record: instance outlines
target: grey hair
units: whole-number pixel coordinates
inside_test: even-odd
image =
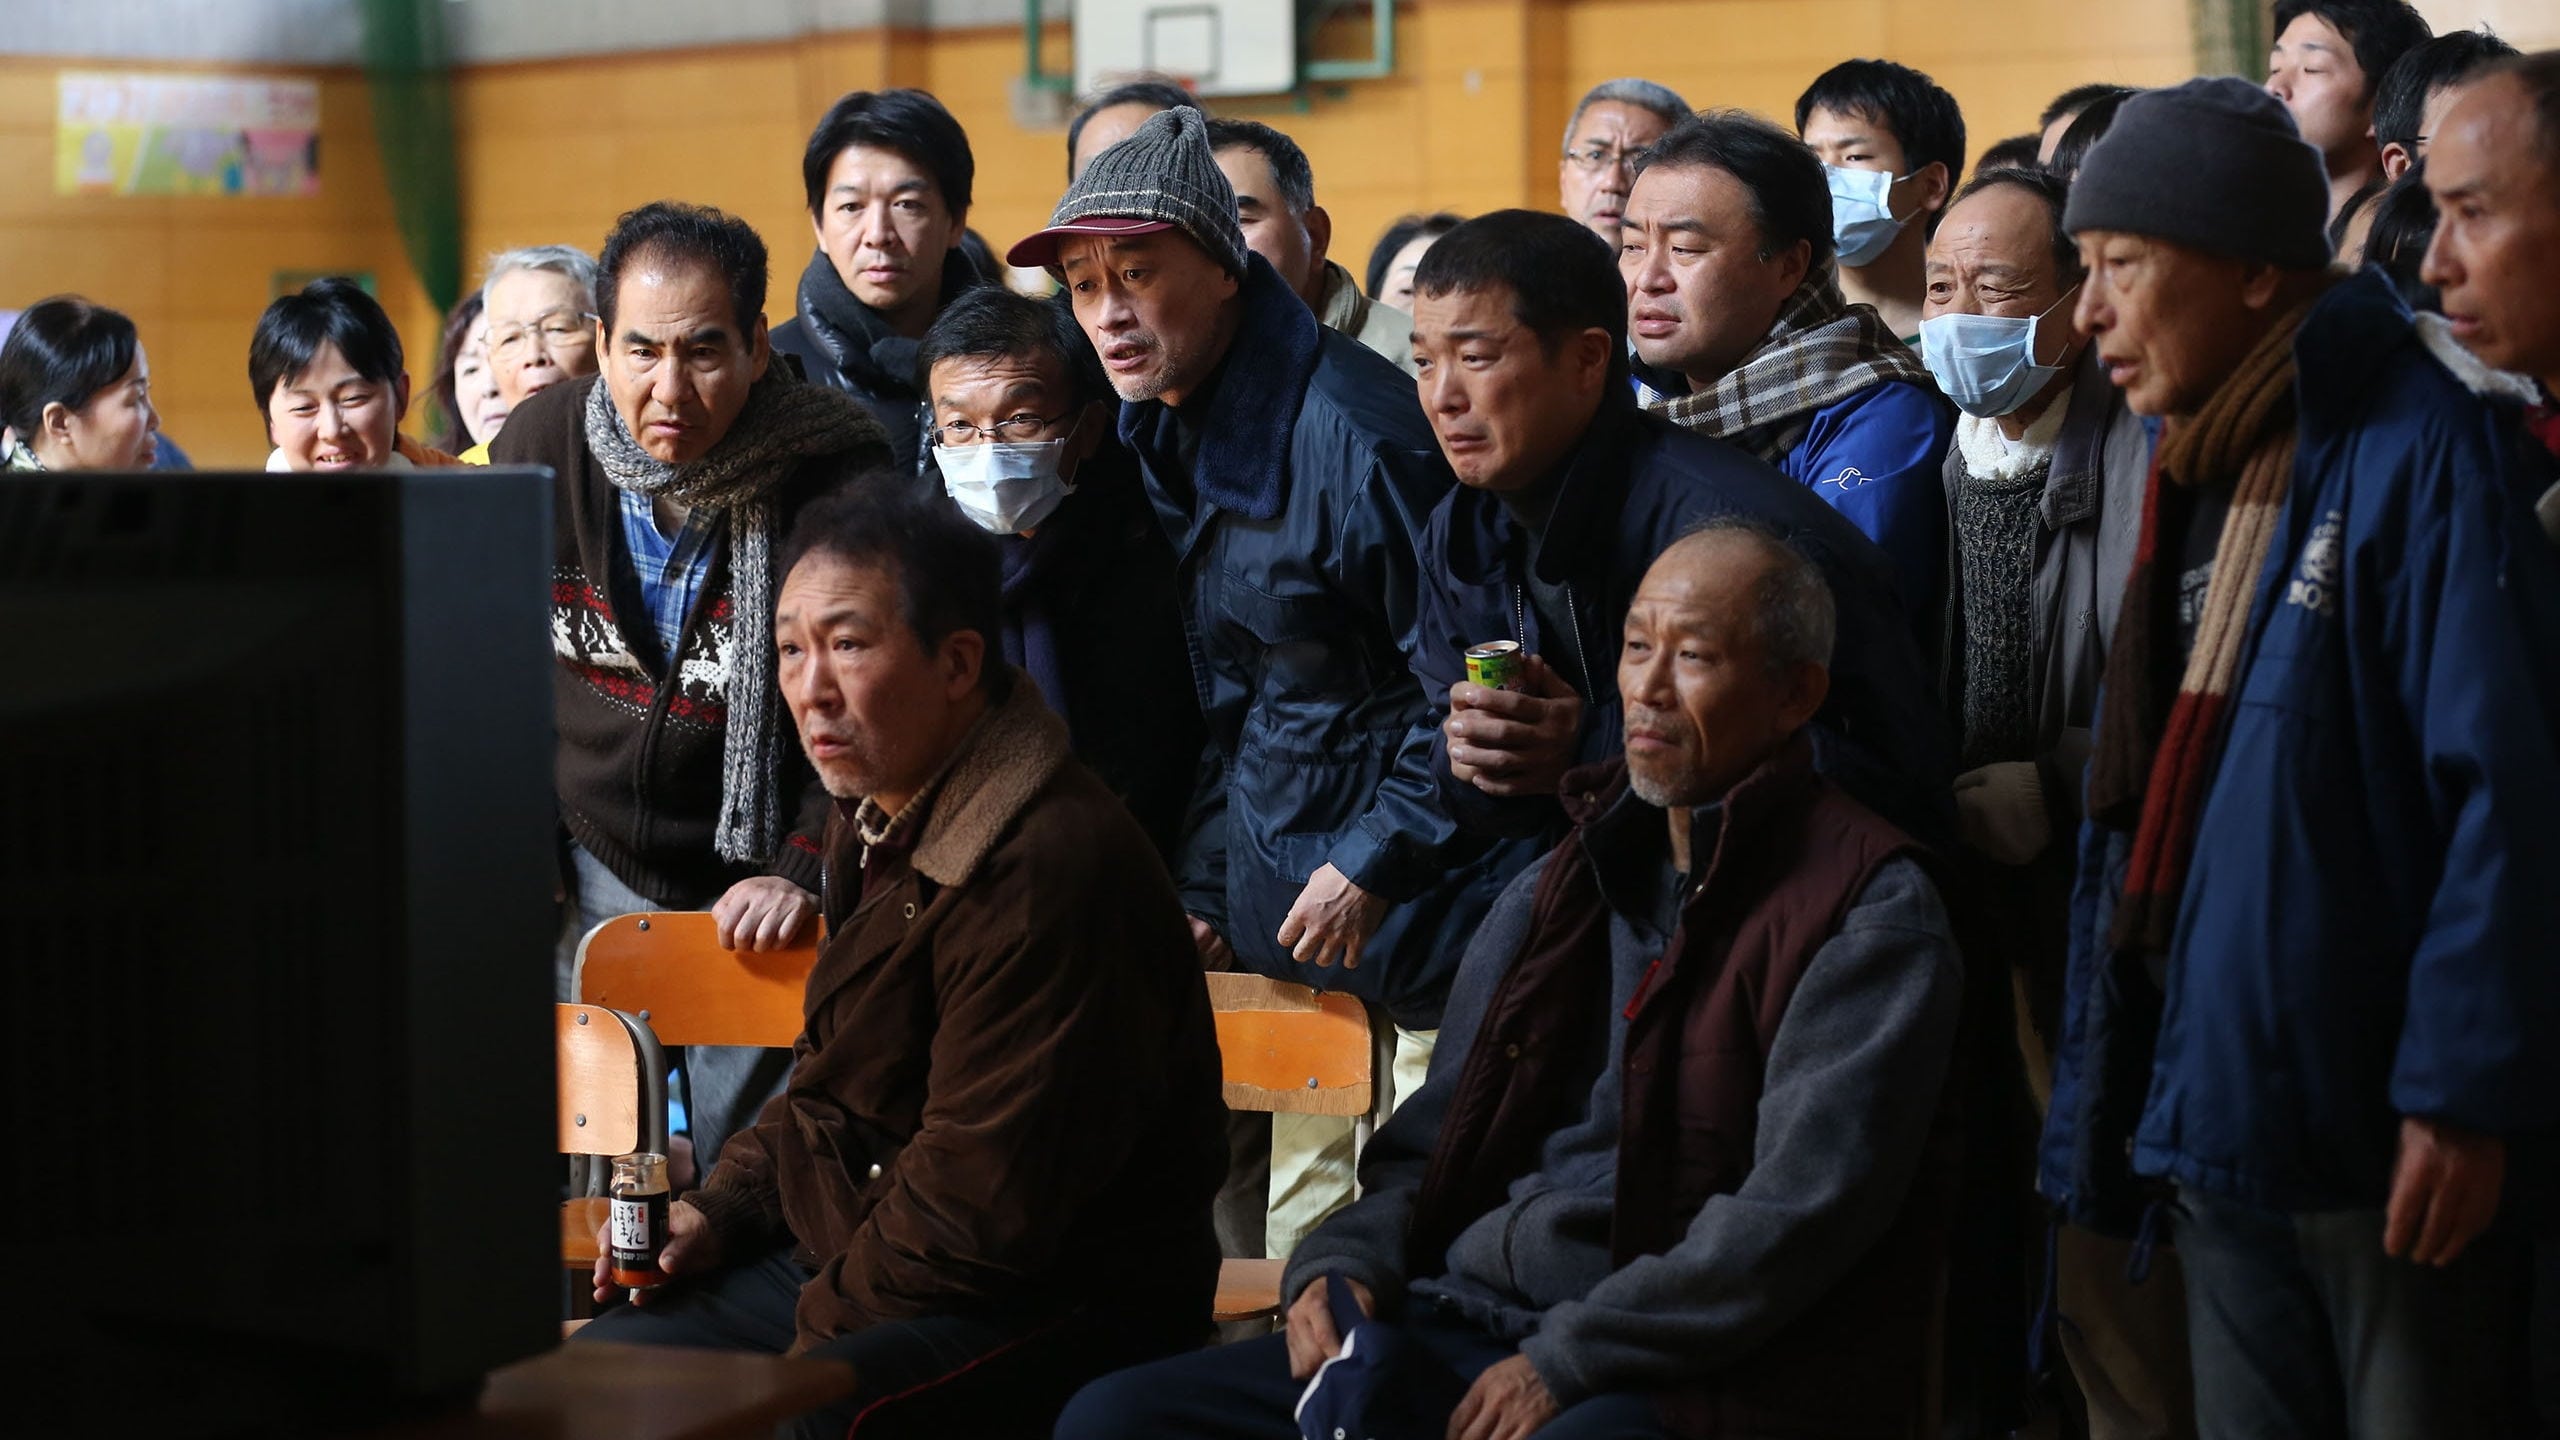
[[[1693,110],[1679,94],[1658,83],[1636,77],[1623,77],[1603,82],[1585,93],[1573,110],[1563,135],[1562,145],[1570,149],[1581,116],[1595,103],[1613,102],[1632,106],[1655,114],[1667,125],[1676,124]]]
[[[552,244],[509,249],[493,255],[487,262],[482,290],[483,295],[503,275],[517,271],[545,271],[562,275],[576,284],[584,298],[583,309],[592,313],[595,308],[598,267],[595,259],[574,245]]]
[[[1772,562],[1753,593],[1753,623],[1767,673],[1779,677],[1806,663],[1828,669],[1835,648],[1837,620],[1834,596],[1820,566],[1780,532],[1763,522],[1734,513],[1709,519],[1680,537],[1682,542],[1731,534],[1754,544]]]

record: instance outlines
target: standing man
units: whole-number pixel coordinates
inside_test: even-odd
[[[1066,133],[1069,179],[1072,184],[1096,155],[1127,138],[1151,115],[1187,105],[1207,113],[1206,106],[1181,85],[1168,79],[1140,79],[1113,86],[1090,100],[1071,120]]]
[[[2374,133],[2380,148],[2382,174],[2386,182],[2396,182],[2423,159],[2447,112],[2481,74],[2502,61],[2515,59],[2519,51],[2486,30],[2456,30],[2434,37],[2410,49],[2385,72],[2377,88],[2374,104]]]
[[[1954,420],[1913,350],[1899,341],[1871,307],[1846,303],[1835,274],[1829,188],[1819,159],[1798,139],[1756,117],[1730,110],[1700,113],[1667,132],[1640,160],[1619,264],[1626,285],[1640,401],[1684,427],[1733,443],[1811,488],[1877,542],[1892,560],[1908,615],[1934,649],[1946,556],[1941,467]]]
[[[595,340],[597,270],[594,258],[572,245],[543,245],[504,251],[489,260],[482,289],[490,371],[498,394],[498,425],[534,395],[553,386],[596,373],[599,361]]]
[[[553,629],[560,813],[566,833],[572,916],[559,953],[559,994],[570,1001],[578,939],[607,917],[642,910],[712,908],[728,947],[779,950],[808,935],[817,922],[824,795],[784,737],[769,642],[781,526],[855,469],[888,463],[881,427],[847,397],[772,365],[765,320],[767,253],[751,226],[714,210],[661,201],[621,216],[602,251],[594,344],[603,374],[552,386],[527,401],[493,443],[493,464],[549,466],[557,475]],[[695,1050],[687,1057],[688,1111],[696,1154],[707,1167],[725,1134],[748,1120],[779,1078],[779,1064],[751,1077],[745,1058],[767,1052]]]
[[[772,348],[797,360],[808,378],[849,393],[882,423],[900,468],[913,473],[921,461],[924,401],[915,386],[917,344],[937,313],[961,292],[984,281],[961,248],[974,177],[974,160],[963,129],[935,97],[919,89],[849,93],[837,102],[814,130],[804,153],[802,175],[817,247],[798,284],[798,315],[773,331]]]
[[[1055,304],[983,285],[947,306],[921,344],[920,367],[932,410],[932,482],[971,522],[997,536],[1002,568],[1002,624],[993,639],[1008,662],[1023,670],[1066,724],[1077,756],[1123,799],[1169,863],[1176,855],[1205,736],[1194,692],[1171,552],[1130,452],[1114,440],[1118,403],[1073,316]]]
[[[2164,421],[2141,538],[2109,658],[2092,764],[2064,1035],[2045,1143],[2044,1186],[2074,1217],[2136,1225],[2150,1186],[2175,1187],[2169,1218],[2184,1273],[2200,1429],[2205,1436],[2514,1434],[2525,1428],[2522,1261],[2507,1179],[2532,1175],[2560,1115],[2559,950],[2560,835],[2540,817],[2560,788],[2560,698],[2547,661],[2560,637],[2560,559],[2533,537],[2521,436],[2432,356],[2385,276],[2329,272],[2325,166],[2272,96],[2221,78],[2138,95],[2089,155],[2066,212],[2090,271],[2078,315],[2133,410]]]
[[[1404,312],[1364,295],[1349,270],[1328,258],[1332,222],[1328,213],[1315,202],[1312,168],[1302,149],[1289,136],[1257,121],[1213,118],[1207,131],[1218,165],[1237,197],[1240,225],[1249,249],[1263,257],[1327,328],[1349,335],[1409,372],[1413,369],[1411,318]]]
[[[1567,828],[1557,789],[1567,770],[1608,760],[1624,747],[1613,652],[1638,577],[1674,541],[1712,519],[1739,517],[1782,534],[1821,569],[1839,620],[1826,700],[1811,724],[1817,766],[1851,793],[1915,831],[1939,832],[1948,773],[1942,722],[1888,561],[1848,520],[1762,461],[1637,409],[1624,382],[1626,306],[1608,252],[1563,218],[1512,209],[1465,222],[1432,247],[1416,277],[1422,402],[1458,482],[1433,513],[1424,548],[1424,637],[1412,660],[1430,695],[1450,697],[1439,767],[1447,807],[1468,829],[1531,841],[1509,864],[1515,872]],[[1462,655],[1469,645],[1511,639],[1529,660],[1518,689],[1496,690],[1468,681]]]
[[[2425,260],[2424,279],[2442,291],[2444,312],[2455,339],[2492,367],[2531,378],[2539,388],[2539,403],[2528,412],[2528,425],[2548,452],[2560,454],[2560,313],[2560,52],[2543,52],[2492,72],[2449,110],[2438,132],[2451,146],[2430,158],[2426,184],[2443,216]],[[2543,526],[2560,543],[2560,484],[2539,500]]]
[[[1923,266],[1927,243],[1961,176],[1967,152],[1964,120],[1954,97],[1921,71],[1884,60],[1850,60],[1825,71],[1797,100],[1795,128],[1823,165],[1831,199],[1832,223],[1842,291],[1850,302],[1871,305],[1905,345],[1916,345],[1924,298]]]
[[[993,644],[999,585],[993,543],[951,512],[879,483],[832,496],[805,511],[791,536],[771,627],[782,695],[828,796],[827,938],[807,986],[806,1020],[788,1090],[734,1140],[702,1188],[670,1206],[665,1287],[597,1319],[578,1339],[785,1353],[849,1362],[853,1393],[784,1428],[784,1436],[916,1440],[1045,1435],[1076,1388],[1109,1370],[1195,1347],[1205,1332],[1218,1262],[1207,1211],[1224,1159],[1214,1031],[1178,904],[1162,867],[1122,805],[1071,755],[1064,727]],[[608,1297],[608,1255],[597,1262],[598,1299]]]
[[[1568,122],[1558,174],[1563,213],[1589,228],[1613,249],[1617,244],[1638,154],[1691,112],[1687,102],[1667,87],[1639,78],[1619,78],[1595,86],[1582,97]]]
[[[1987,171],[1961,190],[1930,245],[1922,351],[1938,382],[1964,412],[1944,465],[1953,541],[1944,690],[1961,729],[1955,803],[1966,850],[1955,855],[1985,916],[1969,956],[2015,988],[2028,1081],[2039,1099],[2050,1092],[2052,1047],[2058,1033],[2081,791],[2102,674],[2139,532],[2151,441],[2072,319],[2087,269],[2063,225],[2068,184],[2050,170]],[[2092,1440],[2142,1440],[2195,1433],[2184,1314],[2173,1251],[2158,1251],[2142,1286],[2125,1283],[2130,1245],[2066,1223],[2052,1246],[2058,1344],[2078,1383]]]
[[[2329,187],[2332,248],[2344,253],[2361,252],[2360,235],[2352,248],[2341,244],[2358,212],[2387,182],[2375,128],[2376,90],[2396,60],[2431,37],[2426,19],[2402,0],[2278,0],[2273,13],[2274,42],[2266,87],[2292,113],[2301,136],[2321,152]]]
[[[1211,757],[1179,875],[1204,960],[1362,997],[1397,1026],[1397,1086],[1417,1082],[1461,947],[1490,898],[1490,885],[1439,806],[1430,764],[1437,709],[1406,666],[1417,637],[1418,543],[1424,521],[1449,485],[1408,377],[1364,347],[1323,327],[1241,236],[1233,193],[1213,161],[1202,116],[1188,107],[1158,114],[1094,162],[1061,202],[1050,226],[1012,247],[1009,263],[1053,269],[1122,400],[1119,434],[1137,452],[1151,500],[1176,552],[1196,681],[1210,731]],[[1285,1255],[1316,1220],[1350,1197],[1349,1126],[1274,1123],[1269,1253]]]

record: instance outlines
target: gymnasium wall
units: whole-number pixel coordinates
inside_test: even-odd
[[[1358,271],[1376,234],[1404,211],[1553,205],[1560,135],[1573,100],[1593,82],[1633,73],[1667,83],[1696,105],[1739,105],[1785,121],[1798,91],[1828,63],[1855,55],[1893,57],[1931,72],[1963,102],[1973,151],[2029,127],[2052,94],[2086,80],[2169,83],[2192,71],[2186,0],[1413,0],[1399,8],[1397,72],[1388,79],[1318,86],[1302,99],[1226,102],[1219,109],[1276,124],[1307,147],[1336,230],[1335,256]],[[1043,222],[1065,181],[1062,131],[1017,126],[1010,95],[1025,58],[1020,24],[957,24],[1011,7],[826,2],[807,14],[881,21],[786,39],[465,64],[455,76],[467,254],[554,240],[593,248],[622,209],[664,196],[715,204],[750,219],[775,251],[772,316],[786,315],[811,242],[798,179],[798,153],[815,118],[846,89],[918,84],[939,94],[970,130],[979,168],[972,224],[999,248]],[[244,380],[246,340],[276,272],[347,268],[373,273],[426,384],[438,333],[393,227],[362,79],[351,67],[276,64],[256,73],[314,75],[322,82],[322,194],[316,199],[133,199],[56,197],[51,188],[55,71],[64,68],[239,70],[238,62],[104,61],[0,54],[0,308],[73,289],[132,312],[145,335],[168,431],[206,463],[254,464],[265,448]],[[2488,18],[2521,45],[2560,43],[2548,0],[2433,0],[2424,7],[2439,26]],[[1368,17],[1350,14],[1318,36],[1317,54],[1354,59],[1368,53]],[[464,32],[461,54],[527,53],[541,38]],[[1068,26],[1048,26],[1044,66],[1069,67]]]

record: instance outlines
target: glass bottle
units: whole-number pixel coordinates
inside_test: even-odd
[[[636,1291],[662,1284],[666,1277],[659,1263],[668,1237],[669,1188],[666,1156],[651,1152],[636,1152],[615,1158],[608,1188],[610,1200],[610,1277],[614,1283]]]

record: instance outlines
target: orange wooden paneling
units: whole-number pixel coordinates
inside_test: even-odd
[[[1305,98],[1221,102],[1219,109],[1276,124],[1306,146],[1335,228],[1334,256],[1358,271],[1384,225],[1405,211],[1554,205],[1557,140],[1573,100],[1592,83],[1627,73],[1658,79],[1699,105],[1735,104],[1786,120],[1796,94],[1828,63],[1859,54],[1898,58],[1933,72],[1965,105],[1973,149],[2027,128],[2052,94],[2086,80],[2166,83],[2191,69],[2185,0],[1553,0],[1416,0],[1399,11],[1398,73],[1386,79],[1317,87]],[[467,255],[545,241],[595,248],[620,211],[659,197],[719,204],[755,224],[773,252],[772,318],[786,317],[811,244],[797,166],[809,127],[844,90],[916,83],[939,94],[969,130],[979,167],[971,223],[999,249],[1043,223],[1065,182],[1063,133],[1016,125],[1009,93],[1023,61],[1018,27],[975,30],[868,30],[773,43],[473,67],[455,77]],[[52,195],[53,73],[81,63],[0,55],[0,172],[19,179],[0,191],[0,307],[75,288],[134,313],[153,355],[169,432],[206,461],[253,464],[265,449],[242,379],[248,333],[276,269],[352,268],[372,271],[409,346],[415,383],[426,384],[438,334],[404,256],[383,183],[361,77],[318,70],[323,86],[323,195],[317,200],[117,200]],[[1320,55],[1365,55],[1368,17],[1342,14],[1317,38]],[[1056,67],[1072,58],[1067,26],[1050,27],[1045,61]],[[2430,4],[2438,24],[2461,22],[2461,4]]]

